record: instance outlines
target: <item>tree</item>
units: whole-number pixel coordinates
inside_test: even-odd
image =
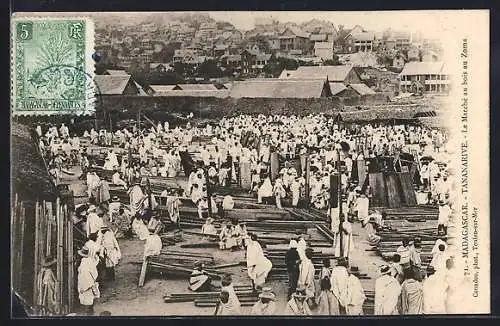
[[[299,65],[297,61],[293,59],[285,58],[282,57],[278,58],[271,58],[268,63],[268,64],[264,66],[263,70],[266,74],[271,76],[274,77],[278,77],[284,69],[289,70],[293,70],[297,69]]]
[[[172,61],[175,51],[175,50],[180,49],[180,43],[168,43],[162,47],[161,51],[156,53],[153,53],[153,61],[167,63]]]
[[[222,76],[222,71],[214,60],[207,60],[201,64],[198,68],[196,72],[198,76],[206,78],[218,78]]]
[[[335,54],[334,54],[332,59],[328,59],[323,61],[323,65],[325,66],[329,66],[340,65],[339,57]]]

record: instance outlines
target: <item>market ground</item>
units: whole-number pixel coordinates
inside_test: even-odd
[[[196,307],[193,302],[177,303],[163,303],[163,296],[172,293],[188,293],[188,279],[174,279],[158,273],[148,273],[144,287],[137,286],[142,263],[142,258],[145,242],[137,239],[120,239],[119,243],[122,253],[122,259],[116,268],[116,280],[101,284],[101,297],[95,304],[95,315],[107,310],[114,316],[165,316],[200,315],[213,315],[214,308],[204,308]],[[355,247],[350,254],[350,264],[358,267],[360,272],[368,274],[371,279],[361,281],[365,290],[373,290],[378,271],[378,266],[384,262],[375,252],[365,250],[371,248],[365,241],[365,232],[358,223],[353,224],[354,243]],[[208,248],[194,249],[180,248],[180,242],[174,246],[167,247],[190,252],[207,253],[213,255],[215,264],[225,264],[245,260],[245,254],[243,250],[234,252]],[[64,175],[61,182],[68,183],[74,192],[76,205],[86,201],[86,184],[76,177],[81,174],[78,168],[73,168],[74,176]],[[271,280],[266,282],[266,286],[270,286],[276,294],[277,308],[276,315],[282,313],[286,306],[286,297],[287,287],[284,281]],[[250,280],[242,266],[223,269],[225,272],[233,273],[233,284],[250,284]],[[183,243],[198,242],[202,241],[199,237],[183,234]],[[242,313],[248,315],[252,307],[242,307]],[[215,286],[219,282],[214,281]]]

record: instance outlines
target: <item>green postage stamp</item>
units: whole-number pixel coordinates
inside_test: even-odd
[[[96,88],[94,82],[94,63],[92,56],[94,49],[94,28],[93,21],[87,18],[27,17],[21,17],[13,16],[12,22],[11,51],[11,107],[13,115],[77,114],[91,114],[95,113]]]

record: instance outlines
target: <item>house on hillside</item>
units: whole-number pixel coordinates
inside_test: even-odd
[[[369,31],[365,31],[353,33],[352,30],[346,37],[351,43],[352,41],[353,46],[352,50],[355,52],[370,52],[374,50],[375,34],[376,33]]]
[[[260,73],[271,58],[271,54],[267,54],[260,52],[258,49],[254,48],[252,49],[247,49],[243,50],[240,54],[241,60],[241,71],[244,73]]]
[[[137,84],[134,81],[130,75],[96,75],[94,79],[97,86],[97,93],[104,96],[131,95],[148,95],[146,94],[141,94],[141,91]]]
[[[329,60],[333,59],[333,42],[315,42],[314,47],[314,56],[318,57],[324,60]]]
[[[173,67],[170,64],[166,63],[151,63],[150,66],[150,71],[158,72],[159,73],[163,73],[173,71]]]
[[[329,84],[328,82],[321,80],[296,80],[274,79],[252,79],[244,81],[238,81],[234,82],[229,92],[229,96],[233,98],[314,98],[331,97],[332,95]]]
[[[400,92],[423,93],[444,93],[449,91],[450,87],[450,79],[445,66],[444,62],[407,62],[399,75],[400,85]]]
[[[327,80],[330,82],[337,82],[346,84],[357,83],[362,83],[361,78],[352,66],[348,65],[339,65],[337,66],[301,66],[294,70],[288,70],[286,75],[280,76],[281,79],[289,79],[308,80],[312,79]]]
[[[406,57],[403,52],[398,51],[394,56],[392,62],[392,67],[399,69],[402,69],[407,61],[408,61]]]
[[[289,26],[279,36],[280,44],[280,48],[282,51],[291,50],[300,50],[304,48],[307,42],[309,42],[309,34],[303,31],[298,28]]]

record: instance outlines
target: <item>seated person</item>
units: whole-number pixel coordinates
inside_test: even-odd
[[[195,265],[194,271],[191,274],[189,282],[189,289],[192,291],[199,292],[210,291],[211,287],[211,283],[212,279],[208,276],[204,270],[204,267],[203,263],[199,262]]]
[[[204,234],[211,235],[217,235],[217,231],[214,225],[213,224],[214,219],[210,217],[209,216],[206,220],[205,224],[202,226],[202,230],[200,231]]]

